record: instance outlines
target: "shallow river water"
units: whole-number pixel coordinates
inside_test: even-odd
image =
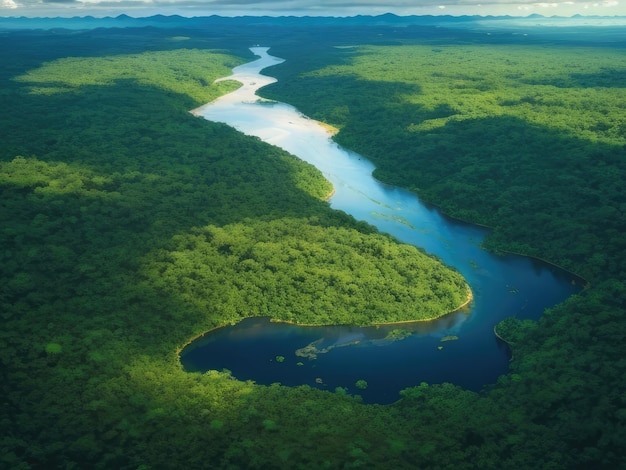
[[[397,400],[401,389],[424,382],[435,383],[450,382],[476,391],[507,371],[508,356],[506,349],[494,336],[493,326],[505,317],[538,318],[545,308],[553,306],[579,290],[573,276],[555,267],[521,256],[496,256],[479,248],[487,230],[445,217],[437,210],[424,204],[412,193],[380,183],[371,176],[374,165],[362,157],[333,143],[327,130],[289,105],[259,99],[254,92],[276,79],[259,74],[263,69],[284,61],[268,54],[268,48],[254,47],[253,51],[260,59],[235,68],[229,78],[240,81],[244,85],[234,92],[195,110],[194,114],[213,121],[226,123],[242,132],[282,148],[317,167],[334,186],[335,190],[330,205],[369,223],[405,242],[424,248],[461,272],[473,290],[474,300],[468,312],[455,313],[434,322],[401,325],[412,334],[397,342],[384,339],[389,331],[400,326],[360,328],[356,327],[300,327],[256,318],[216,330],[193,342],[181,352],[181,361],[187,371],[228,369],[240,380],[253,380],[260,384],[309,385],[333,391],[339,386],[361,396],[365,402],[389,403]],[[356,380],[365,380],[368,388],[360,389],[355,386]]]

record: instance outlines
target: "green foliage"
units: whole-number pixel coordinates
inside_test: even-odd
[[[361,379],[358,379],[355,384],[356,388],[363,390],[367,389],[368,385],[368,384],[365,380]]]
[[[456,215],[496,227],[488,242],[495,249],[530,252],[565,265],[593,279],[592,287],[547,312],[539,322],[506,321],[495,328],[513,345],[512,372],[479,395],[449,384],[413,386],[392,406],[363,405],[340,389],[331,394],[308,387],[261,386],[235,380],[228,371],[188,374],[178,364],[176,350],[196,333],[251,314],[275,314],[263,292],[273,295],[284,320],[314,321],[303,307],[309,301],[318,321],[371,321],[367,289],[391,289],[401,300],[436,288],[404,272],[433,261],[332,210],[322,201],[332,188],[317,171],[288,155],[225,127],[195,119],[187,110],[227,90],[210,82],[243,59],[215,52],[216,44],[241,44],[242,31],[158,31],[21,32],[1,34],[0,252],[0,424],[0,466],[11,468],[512,468],[620,468],[624,463],[625,315],[623,211],[623,53],[622,49],[471,44],[465,32],[462,46],[446,39],[452,32],[425,29],[439,38],[436,43],[360,48],[325,48],[325,44],[364,44],[381,33],[380,40],[421,34],[422,28],[384,29],[350,28],[346,34],[315,28],[297,31],[301,42],[289,46],[294,30],[267,29],[288,61],[270,71],[282,80],[264,91],[342,129],[338,140],[376,160],[379,177],[404,185]],[[167,37],[188,36],[189,50]],[[285,269],[298,276],[286,281],[279,273]],[[450,284],[460,278],[442,269]]]
[[[623,49],[600,47],[575,48],[566,46],[481,44],[457,45],[453,43],[361,47],[348,49],[317,49],[310,62],[284,48],[288,60],[276,70],[279,81],[262,92],[267,96],[292,103],[308,115],[341,127],[336,141],[370,158],[377,165],[376,178],[411,189],[452,216],[495,228],[486,245],[495,250],[513,251],[545,258],[589,278],[603,277],[606,270],[621,272],[610,252],[622,260],[625,247],[618,236],[623,195],[620,182],[626,170],[625,152],[624,89],[616,80],[606,78],[623,71]],[[345,109],[342,120],[336,118],[338,108]]]
[[[385,339],[396,340],[401,340],[406,338],[412,334],[409,330],[398,328],[399,329],[394,329],[389,332],[386,336]]]
[[[361,434],[369,417],[355,399],[308,388],[266,387],[235,380],[228,371],[189,375],[181,369],[176,352],[191,336],[249,315],[269,315],[286,320],[319,323],[370,322],[441,315],[464,301],[468,290],[461,276],[414,248],[404,246],[343,214],[332,210],[324,200],[332,188],[318,170],[288,154],[220,124],[206,122],[189,114],[188,109],[227,90],[209,83],[242,59],[212,51],[176,50],[107,54],[89,40],[79,48],[81,34],[46,35],[51,44],[39,63],[28,48],[28,33],[0,37],[2,55],[10,65],[0,73],[4,111],[0,123],[3,140],[0,150],[0,282],[2,427],[11,431],[0,438],[2,464],[10,467],[177,468],[264,468],[277,457],[287,468],[337,466],[346,458],[351,437]],[[371,292],[384,290],[394,297],[390,307]],[[372,442],[384,428],[382,423],[367,431]],[[20,53],[10,54],[9,41],[20,39]],[[111,32],[112,40],[125,41],[124,34]],[[318,444],[329,450],[319,454]]]
[[[535,329],[536,323],[530,320],[521,320],[514,318],[507,318],[497,324],[494,328],[495,334],[501,339],[510,345],[515,345],[518,339],[530,335],[530,330]]]
[[[205,103],[239,87],[235,82],[223,82],[213,83],[215,79],[229,75],[232,68],[240,64],[242,60],[235,57],[217,53],[213,51],[180,49],[171,51],[149,51],[136,54],[125,54],[101,57],[71,57],[54,60],[13,79],[17,81],[27,84],[30,94],[47,95],[79,91],[94,86],[111,86],[127,80],[142,86],[154,87],[165,92],[184,94],[199,104]]]
[[[63,351],[62,345],[61,345],[57,343],[50,343],[46,344],[45,349],[46,353],[51,354],[59,354]]]
[[[277,430],[277,425],[273,420],[269,419],[265,419],[262,423],[263,424],[263,428],[268,431],[273,431]]]
[[[209,226],[176,236],[165,250],[154,251],[144,259],[142,271],[146,285],[172,298],[178,298],[198,311],[209,312],[217,324],[237,321],[248,316],[270,316],[275,319],[303,324],[367,324],[436,318],[452,311],[467,300],[468,289],[461,275],[445,269],[437,262],[413,247],[396,243],[383,235],[363,234],[354,229],[320,226],[318,220],[280,218],[266,223],[248,219],[239,224],[221,227]]]
[[[216,430],[220,430],[223,428],[224,424],[223,422],[217,419],[215,419],[210,422],[210,428]]]
[[[595,46],[510,41],[503,44],[468,34],[462,43],[434,36],[428,41],[411,40],[408,33],[394,45],[373,45],[339,49],[323,43],[303,53],[286,45],[274,53],[288,60],[272,71],[279,81],[263,90],[264,96],[293,104],[305,114],[342,128],[335,140],[371,159],[378,166],[375,175],[381,180],[411,189],[452,216],[494,227],[485,244],[491,250],[535,255],[569,269],[594,282],[585,292],[546,313],[539,322],[508,319],[496,326],[494,331],[513,348],[512,371],[478,401],[447,389],[449,399],[427,386],[406,390],[400,406],[431,431],[441,426],[453,431],[464,428],[464,437],[446,434],[446,440],[461,440],[467,452],[480,446],[474,465],[485,469],[497,466],[563,468],[609,468],[623,465],[624,454],[615,438],[623,435],[624,402],[614,392],[624,389],[624,322],[626,255],[622,224],[626,201],[621,183],[626,177],[625,88],[618,78],[625,73],[623,45]],[[446,463],[432,431],[421,447],[418,461],[424,466],[445,467],[458,457],[446,451]],[[453,403],[461,407],[466,397],[468,407],[495,406],[483,412],[493,417],[482,422],[483,428],[474,428],[476,415],[461,408],[441,409]],[[489,456],[494,440],[485,437],[493,432],[502,437],[500,450]],[[454,423],[456,415],[470,421]]]

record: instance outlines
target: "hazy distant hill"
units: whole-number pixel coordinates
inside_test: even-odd
[[[578,15],[572,18],[558,17],[544,17],[536,14],[525,17],[495,16],[399,16],[388,13],[377,16],[329,17],[280,17],[258,16],[224,17],[215,15],[206,17],[195,17],[189,18],[176,15],[168,16],[160,15],[136,18],[125,15],[114,17],[96,18],[92,16],[65,18],[58,17],[48,18],[0,17],[0,29],[71,29],[75,30],[101,28],[143,27],[148,26],[165,28],[252,25],[311,26],[368,26],[404,26],[419,25],[442,26],[462,26],[491,25],[500,27],[541,26],[558,24],[571,26],[600,25],[611,26],[626,25],[626,17],[585,17]]]

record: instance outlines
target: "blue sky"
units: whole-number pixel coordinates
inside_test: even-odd
[[[225,16],[258,15],[283,16],[287,15],[336,16],[375,15],[391,12],[400,15],[502,15],[525,16],[536,13],[548,16],[556,15],[569,16],[576,14],[609,16],[620,15],[626,16],[626,0],[600,0],[596,1],[566,0],[539,2],[531,0],[416,0],[393,0],[389,1],[377,0],[0,0],[0,16],[116,16],[123,13],[135,17],[147,16],[155,14],[190,16],[202,16],[215,14]]]

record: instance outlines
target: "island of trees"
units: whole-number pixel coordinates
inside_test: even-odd
[[[624,462],[626,365],[624,361],[626,244],[622,232],[626,201],[620,185],[626,175],[623,43],[583,44],[438,28],[326,23],[298,23],[234,27],[234,19],[217,28],[170,26],[114,29],[5,31],[0,35],[1,85],[0,206],[0,352],[0,466],[8,468],[456,468],[619,468]],[[478,394],[449,384],[424,384],[404,390],[394,405],[363,405],[357,398],[307,387],[262,386],[234,379],[228,371],[188,374],[181,369],[176,352],[186,340],[208,329],[256,314],[302,323],[370,323],[438,316],[466,301],[468,290],[461,276],[415,248],[405,246],[342,213],[330,209],[324,199],[332,188],[314,168],[279,150],[222,125],[196,118],[187,111],[232,89],[235,83],[211,83],[251,57],[246,48],[261,38],[274,45],[273,53],[288,60],[270,71],[280,81],[263,92],[341,130],[335,139],[376,162],[378,178],[409,188],[455,217],[494,227],[486,247],[547,258],[591,281],[589,289],[546,312],[538,322],[510,319],[497,332],[514,349],[510,372]]]

